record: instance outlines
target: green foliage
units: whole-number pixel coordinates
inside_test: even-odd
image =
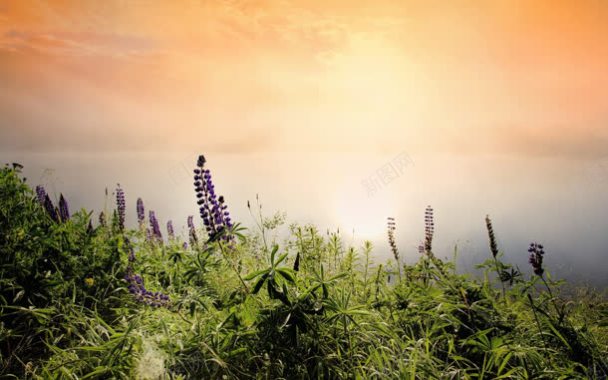
[[[19,166],[0,169],[0,378],[65,379],[147,378],[188,379],[214,378],[243,379],[373,378],[382,379],[539,379],[606,378],[608,371],[608,303],[605,298],[587,289],[570,296],[561,295],[562,284],[546,276],[531,275],[526,281],[520,270],[504,262],[494,243],[489,260],[479,266],[486,272],[481,280],[456,273],[453,263],[441,261],[429,252],[415,264],[394,268],[394,263],[374,265],[370,242],[359,248],[346,246],[338,231],[322,236],[314,226],[289,225],[289,238],[278,241],[285,219],[281,214],[265,219],[258,203],[255,232],[234,227],[238,242],[229,246],[217,238],[186,249],[179,238],[164,242],[147,240],[144,229],[121,231],[114,223],[88,228],[93,215],[81,210],[64,223],[53,222],[20,175]],[[137,302],[128,291],[125,276],[131,247],[137,256],[133,270],[144,278],[147,288],[170,295],[169,307],[153,307]]]

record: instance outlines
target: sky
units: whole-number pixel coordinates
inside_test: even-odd
[[[575,271],[581,257],[589,270],[608,270],[605,260],[608,240],[605,236],[608,175],[608,2],[601,0],[502,0],[488,1],[380,0],[164,1],[146,0],[70,1],[0,0],[0,160],[23,162],[32,181],[45,182],[70,195],[77,205],[98,210],[104,202],[102,189],[121,182],[128,195],[144,197],[167,218],[183,219],[197,211],[191,206],[188,170],[198,154],[204,152],[224,183],[227,200],[234,199],[235,214],[246,217],[245,202],[259,192],[268,210],[284,210],[291,219],[313,222],[331,229],[339,226],[361,238],[377,239],[379,251],[385,250],[385,217],[395,215],[405,248],[418,245],[424,208],[431,203],[444,221],[443,247],[474,240],[467,249],[485,254],[483,219],[488,212],[504,227],[504,246],[516,255],[534,238],[554,242],[556,254]],[[389,180],[378,174],[406,156],[408,163]],[[369,182],[374,182],[377,190],[370,194]]]

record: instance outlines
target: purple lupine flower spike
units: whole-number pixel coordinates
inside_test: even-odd
[[[427,206],[425,213],[425,240],[424,245],[425,251],[429,256],[432,251],[432,243],[434,232],[434,222],[433,209],[431,206]]]
[[[193,220],[193,216],[189,215],[191,216],[188,216],[187,220],[187,224],[190,230],[191,229],[195,229],[194,223]]]
[[[145,221],[145,212],[143,200],[140,198],[137,199],[137,204],[136,206],[138,223],[141,228],[144,225]]]
[[[59,215],[62,222],[65,222],[70,219],[70,214],[68,204],[66,200],[63,196],[64,195],[60,194],[59,205]]]
[[[106,221],[106,217],[104,212],[102,210],[99,215],[99,222],[100,226],[101,226],[105,227],[107,223]]]
[[[395,234],[396,226],[395,219],[392,217],[388,217],[387,225],[388,233],[388,239],[390,248],[396,261],[399,261],[399,254],[395,238]]]
[[[529,254],[529,262],[531,265],[535,274],[539,276],[542,276],[544,272],[543,263],[543,257],[545,253],[543,245],[536,243],[531,243],[528,250]]]
[[[57,215],[56,210],[51,200],[43,186],[39,185],[36,188],[36,196],[39,202],[44,208],[51,218],[55,221],[57,221]]]
[[[173,224],[171,220],[170,219],[167,223],[167,232],[170,239],[174,239],[175,237],[174,231]]]
[[[149,217],[151,229],[151,233],[154,238],[159,240],[160,242],[162,239],[162,234],[160,230],[159,224],[154,211],[150,211],[149,213]]]
[[[193,216],[188,216],[187,221],[187,223],[189,230],[190,245],[195,248],[198,244],[198,238],[196,232],[196,230],[193,219]]]
[[[47,212],[53,221],[58,222],[59,222],[59,216],[57,212],[57,210],[54,205],[48,194],[46,194],[44,200],[44,207]]]
[[[45,201],[45,199],[47,195],[46,191],[44,187],[40,185],[36,186],[36,192],[37,198],[40,204],[44,205]]]
[[[138,275],[133,273],[131,269],[127,274],[124,279],[129,283],[128,288],[129,291],[134,297],[137,301],[154,307],[166,307],[170,305],[170,298],[166,295],[160,292],[151,292],[145,288],[144,281],[142,277]]]
[[[490,250],[494,258],[496,258],[499,252],[498,249],[496,239],[493,228],[492,222],[489,216],[486,216],[486,228],[487,228],[490,245]]]
[[[124,191],[120,188],[120,184],[116,190],[116,201],[117,205],[118,223],[119,230],[122,231],[124,230],[125,221],[125,217],[126,207]]]
[[[129,251],[127,272],[125,279],[128,283],[128,289],[137,301],[146,304],[150,306],[159,307],[163,306],[166,307],[170,305],[170,300],[168,296],[162,293],[148,291],[145,287],[143,278],[139,275],[134,273],[133,269],[133,265],[136,259],[135,257],[135,253],[128,239],[124,239]]]
[[[133,248],[130,244],[130,242],[126,237],[125,239],[125,244],[127,245],[129,253],[128,256],[129,265],[131,265],[131,263],[135,262],[135,253]]]
[[[223,196],[217,196],[215,192],[215,187],[213,183],[210,171],[204,168],[206,160],[202,154],[197,161],[197,167],[194,171],[194,185],[201,218],[202,218],[206,231],[211,239],[226,229],[230,229],[233,225]],[[234,241],[234,236],[227,234],[222,236],[222,239],[226,241]]]

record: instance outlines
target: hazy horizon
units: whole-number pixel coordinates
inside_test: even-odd
[[[408,263],[418,258],[417,247],[424,237],[423,215],[426,205],[434,206],[436,221],[435,249],[438,256],[452,258],[454,246],[459,248],[459,260],[469,272],[489,255],[484,217],[489,214],[493,221],[500,248],[509,259],[525,268],[528,244],[533,241],[543,242],[547,248],[547,265],[561,276],[605,286],[602,275],[607,268],[604,260],[608,239],[604,231],[608,218],[605,213],[606,200],[599,201],[608,188],[608,176],[601,162],[570,162],[555,159],[533,160],[504,156],[486,156],[484,162],[450,156],[407,156],[410,161],[401,174],[392,177],[383,185],[379,180],[372,194],[365,183],[390,162],[408,153],[398,152],[394,155],[276,154],[238,155],[234,154],[206,154],[219,193],[224,195],[235,220],[250,228],[256,228],[245,204],[259,196],[265,216],[270,217],[276,212],[286,212],[287,223],[314,223],[322,233],[339,229],[347,244],[359,248],[366,239],[372,241],[379,261],[390,257],[386,233],[386,217],[396,217],[399,248]],[[43,184],[55,197],[61,192],[67,197],[73,210],[83,208],[96,212],[114,207],[113,192],[119,182],[127,195],[127,225],[136,226],[135,200],[142,196],[147,210],[155,210],[162,225],[171,219],[179,232],[183,232],[187,215],[194,215],[199,226],[191,175],[196,153],[187,154],[143,153],[101,154],[0,154],[2,161],[16,161],[25,165],[24,173],[31,185]]]

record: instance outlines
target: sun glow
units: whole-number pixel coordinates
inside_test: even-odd
[[[386,232],[386,218],[391,215],[391,205],[395,204],[390,196],[378,193],[368,195],[362,184],[359,188],[347,188],[335,194],[333,202],[334,207],[333,218],[336,224],[347,234],[354,233],[354,239],[378,240],[382,238]]]

